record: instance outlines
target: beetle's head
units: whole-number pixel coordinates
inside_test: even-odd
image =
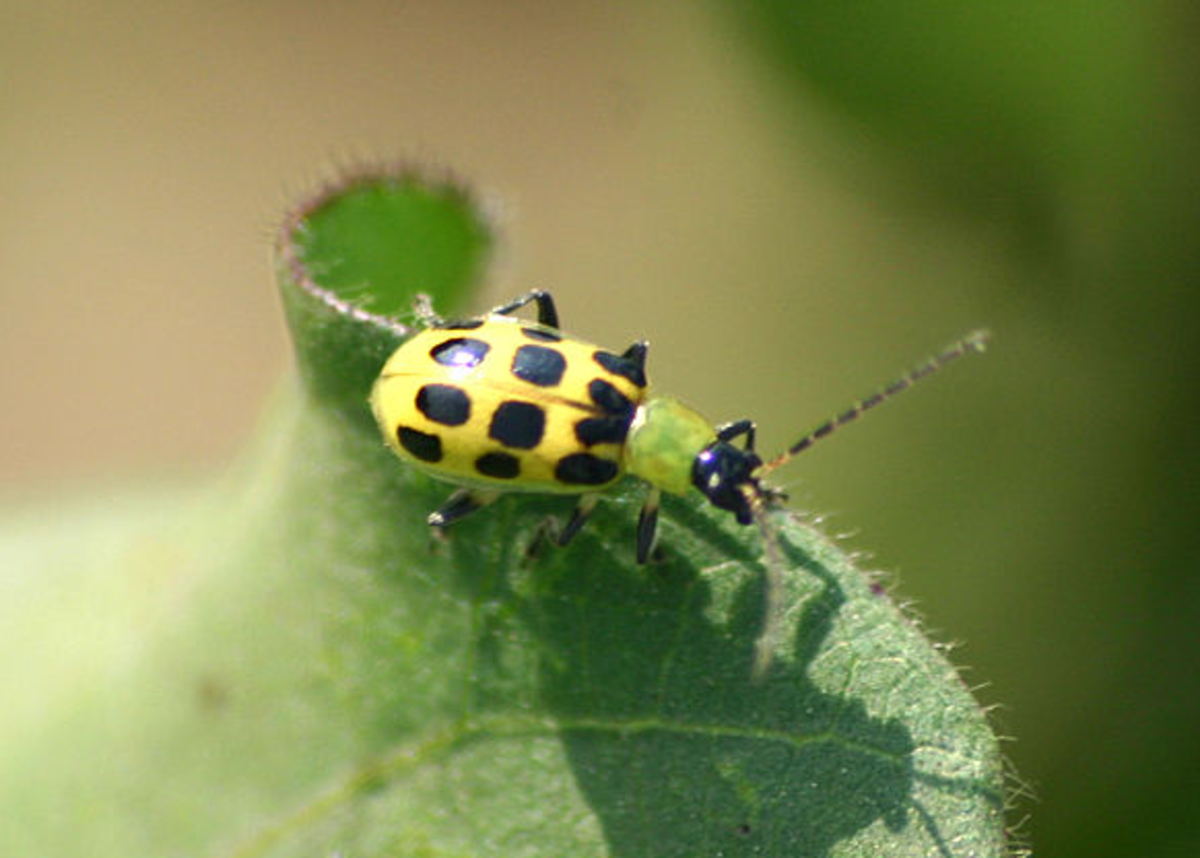
[[[750,500],[762,494],[755,472],[763,463],[755,452],[737,447],[730,442],[717,440],[704,447],[697,455],[693,463],[692,476],[694,485],[716,507],[733,512],[738,522],[743,525],[750,524],[754,518]]]

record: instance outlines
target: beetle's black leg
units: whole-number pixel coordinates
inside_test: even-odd
[[[540,290],[534,290],[492,310],[492,314],[508,315],[518,310],[532,302],[536,302],[538,313],[538,323],[544,326],[555,329],[559,328],[558,316],[551,293]]]
[[[638,368],[644,372],[648,349],[648,341],[639,341],[632,344],[621,356],[621,357],[634,363]]]
[[[483,507],[495,501],[499,496],[499,492],[490,492],[472,489],[461,489],[450,496],[447,500],[439,509],[428,516],[427,521],[430,526],[437,528],[442,528],[450,525]]]
[[[559,546],[565,546],[579,531],[586,522],[598,503],[599,493],[586,493],[581,496],[571,518],[556,539]]]
[[[539,520],[535,527],[531,538],[524,551],[524,559],[529,562],[537,561],[542,557],[548,545],[556,542],[557,522],[551,517],[546,517]]]
[[[637,562],[642,565],[647,561],[654,543],[659,505],[661,494],[660,490],[656,488],[650,488],[640,514],[637,529]]]
[[[744,419],[722,425],[716,428],[717,439],[725,443],[743,435],[746,435],[745,450],[754,452],[756,425],[752,420]]]

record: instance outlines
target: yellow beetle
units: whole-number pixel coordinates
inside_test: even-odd
[[[981,331],[963,338],[917,368],[817,427],[767,463],[755,452],[755,424],[748,419],[717,426],[673,398],[648,395],[647,343],[637,342],[618,354],[562,334],[551,294],[534,290],[478,318],[442,321],[426,305],[418,308],[426,327],[400,346],[387,362],[373,388],[370,402],[384,439],[401,458],[434,477],[463,486],[427,518],[431,526],[444,528],[509,492],[580,494],[572,519],[559,531],[558,544],[565,545],[581,528],[603,491],[628,472],[650,484],[637,527],[636,553],[639,564],[647,560],[653,544],[661,490],[681,495],[695,487],[717,507],[732,512],[740,524],[759,520],[770,553],[775,549],[763,508],[784,495],[762,483],[763,477],[820,439],[962,355],[983,350],[988,335]],[[537,322],[519,319],[512,314],[531,303],[537,304]],[[777,598],[778,582],[772,582],[767,600]],[[759,665],[766,664],[760,645]]]

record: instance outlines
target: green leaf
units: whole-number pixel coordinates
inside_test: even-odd
[[[365,400],[373,375],[407,328],[364,309],[397,311],[417,289],[450,296],[477,277],[491,239],[486,223],[456,187],[412,173],[356,178],[317,197],[288,222],[281,250],[281,283],[304,380],[282,391],[242,467],[214,487],[84,506],[50,522],[37,510],[0,528],[0,671],[11,700],[0,712],[0,847],[4,854],[262,856],[725,856],[1003,855],[1002,768],[986,719],[940,651],[835,546],[790,514],[777,513],[789,603],[786,641],[765,678],[751,680],[754,643],[762,624],[763,576],[760,536],[687,498],[665,503],[660,554],[644,568],[633,563],[632,531],[641,492],[634,484],[616,490],[568,549],[550,548],[541,536],[544,519],[569,511],[569,499],[510,496],[454,528],[445,542],[432,539],[423,518],[448,491],[393,459],[372,424]]]
[[[315,397],[367,424],[371,415],[362,406],[382,363],[409,332],[395,317],[411,314],[411,302],[418,292],[436,296],[443,307],[457,306],[467,289],[479,280],[493,240],[488,226],[463,187],[448,179],[434,182],[405,169],[389,173],[350,175],[340,184],[329,186],[298,207],[284,225],[278,250],[278,272],[301,375]]]

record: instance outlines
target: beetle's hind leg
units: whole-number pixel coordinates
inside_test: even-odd
[[[557,312],[551,293],[541,290],[534,290],[492,310],[493,315],[509,315],[532,302],[537,302],[537,322],[546,327],[558,329],[559,325]]]
[[[428,516],[427,521],[430,526],[439,529],[445,528],[476,511],[494,502],[499,496],[500,492],[492,492],[475,489],[460,489],[452,494],[440,508]]]
[[[559,533],[556,541],[559,546],[565,546],[580,530],[588,519],[598,503],[600,495],[596,493],[586,493],[581,496],[572,516],[564,527]]]

